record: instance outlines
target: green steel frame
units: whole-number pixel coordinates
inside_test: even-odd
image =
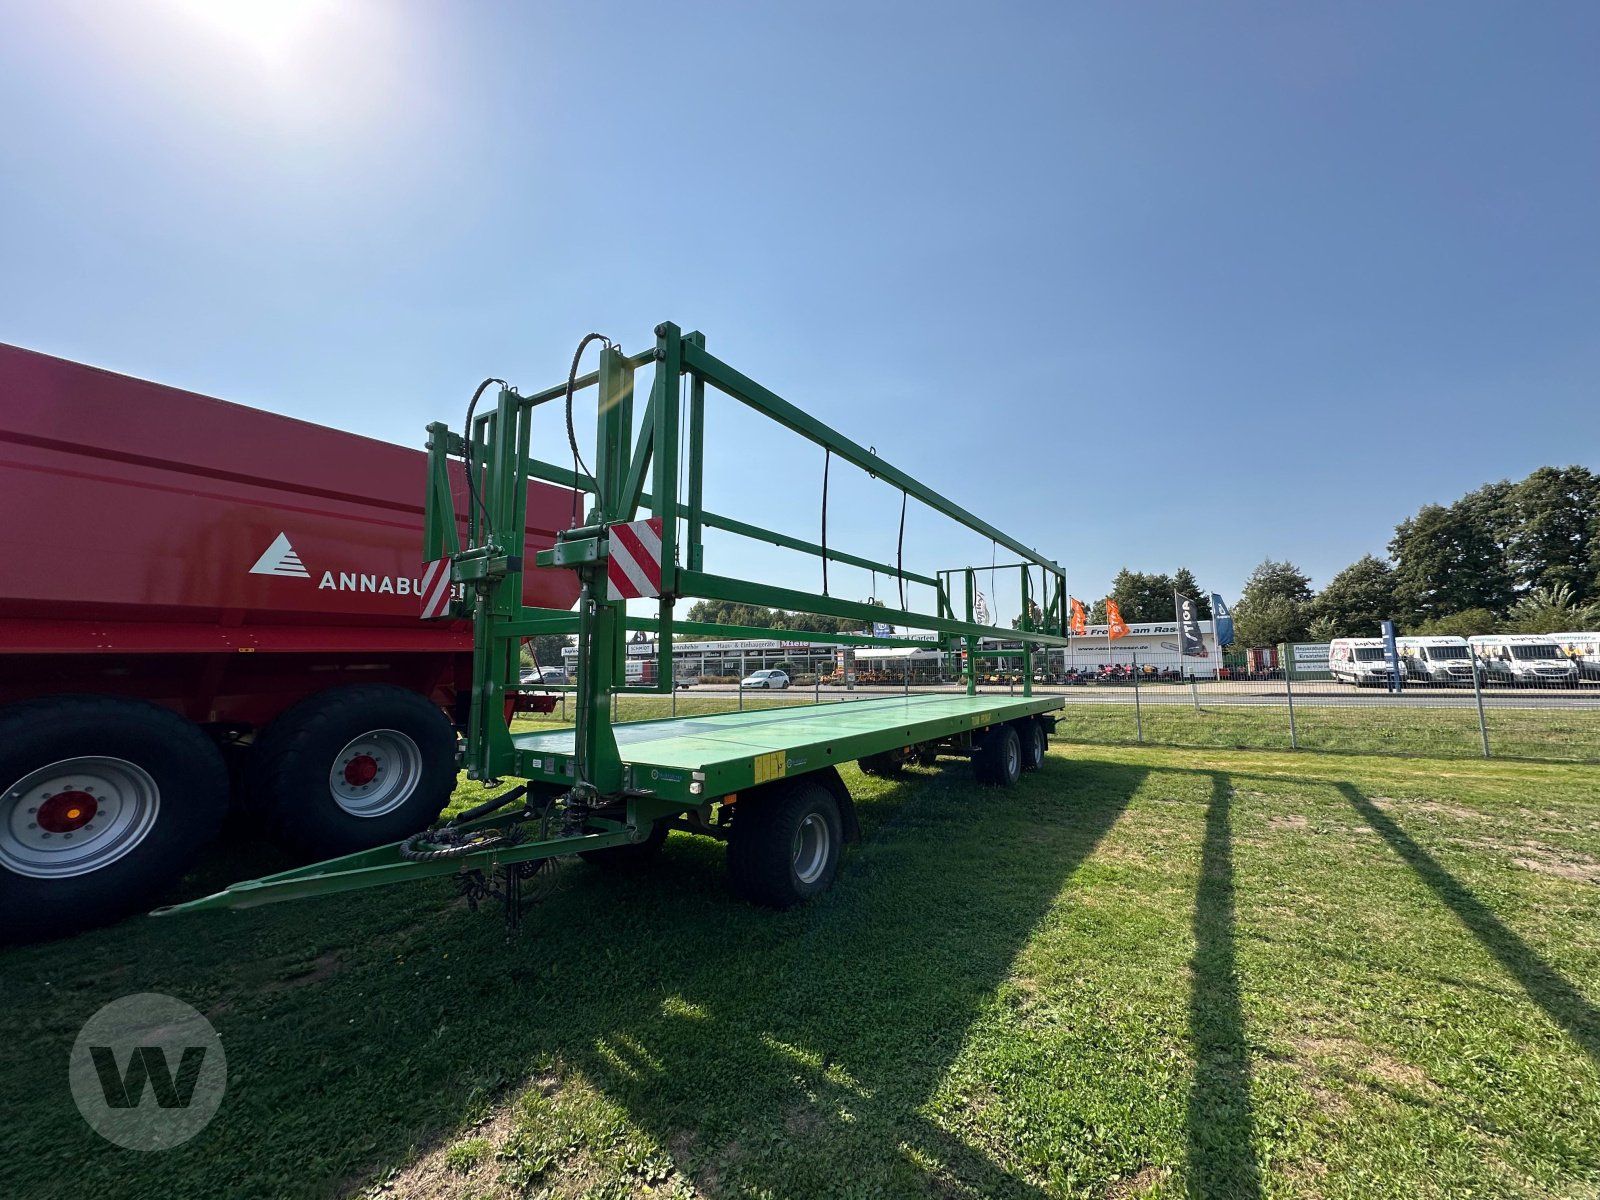
[[[1065,576],[1060,566],[708,353],[703,335],[668,323],[657,326],[654,349],[630,356],[610,344],[602,348],[598,370],[575,380],[573,392],[599,389],[593,474],[534,458],[529,452],[533,410],[568,395],[565,384],[524,396],[508,386],[471,430],[470,462],[483,504],[470,510],[465,549],[455,542],[456,509],[450,490],[449,460],[468,458],[467,442],[442,424],[430,425],[425,559],[453,558],[455,579],[472,595],[476,650],[472,717],[467,731],[466,768],[472,778],[493,779],[515,773],[518,759],[505,716],[504,696],[517,691],[520,639],[542,633],[577,633],[579,641],[577,692],[579,770],[600,795],[620,790],[623,766],[610,723],[610,697],[614,692],[671,690],[673,634],[705,631],[674,619],[678,599],[725,600],[929,631],[966,642],[968,694],[975,694],[978,639],[994,631],[975,617],[978,572],[1017,571],[1023,603],[1023,626],[1007,635],[1023,642],[1024,695],[1031,695],[1031,652],[1035,646],[1068,645]],[[967,567],[922,574],[710,512],[702,505],[707,387],[725,394],[1018,556],[1014,564]],[[917,612],[753,582],[706,571],[703,532],[709,527],[933,588],[935,612]],[[605,595],[609,530],[645,513],[662,521],[662,595],[654,623],[659,654],[655,685],[630,688],[624,678],[625,631],[645,626]],[[501,532],[520,529],[529,478],[575,488],[593,508],[536,561],[538,566],[576,569],[582,588],[577,614],[523,607],[521,546],[502,543]],[[656,366],[654,385],[635,429],[635,372],[649,362]],[[722,636],[770,637],[775,630],[718,627]],[[862,645],[906,645],[911,639],[850,638]],[[958,575],[963,593],[959,612],[953,595]],[[687,456],[680,479],[680,447],[687,438]]]
[[[771,778],[929,740],[966,745],[976,730],[1060,708],[1059,698],[1032,698],[1033,648],[1069,645],[1065,577],[1060,566],[706,352],[703,334],[658,325],[653,348],[630,356],[607,342],[596,371],[528,396],[505,386],[462,436],[441,423],[428,425],[424,561],[447,558],[462,595],[453,612],[473,619],[474,667],[463,758],[468,777],[490,783],[518,777],[584,815],[554,836],[444,860],[421,862],[399,859],[390,846],[244,884],[180,908],[238,907],[470,868],[497,867],[627,843],[657,818],[697,815],[704,824],[720,797]],[[651,722],[623,724],[630,745],[649,742],[656,756],[625,761],[612,719],[611,696],[623,692],[668,692],[674,685],[671,657],[674,633],[823,641],[858,645],[966,648],[967,697],[894,708],[882,701],[827,707],[852,713],[770,728],[753,741],[762,752],[716,758],[717,717],[649,729]],[[736,400],[1018,556],[1016,563],[955,568],[925,575],[713,513],[703,507],[707,387]],[[935,611],[918,612],[742,580],[706,570],[704,532],[709,527],[932,588]],[[522,639],[544,633],[577,633],[578,657],[575,728],[557,735],[512,735],[505,701],[520,690],[519,656]],[[977,575],[998,570],[1018,571],[1024,619],[1005,637],[1022,643],[1023,697],[1014,700],[976,698],[978,640],[995,631],[976,619]],[[679,599],[718,599],[931,631],[943,641],[862,635],[812,634],[675,620]],[[662,592],[654,619],[628,617],[625,602],[607,598],[609,531],[645,512],[662,520]],[[591,473],[539,459],[531,453],[534,410],[592,388],[599,393]],[[532,478],[573,488],[575,521],[533,565],[525,562],[521,533]],[[530,566],[573,569],[581,581],[577,612],[525,606],[523,575]],[[655,685],[631,688],[625,678],[627,631],[654,629],[659,654]],[[463,463],[471,484],[464,543],[451,478],[451,459]],[[634,374],[647,363],[655,366],[654,384],[636,426]],[[717,765],[697,771],[692,756],[709,747]],[[517,818],[487,815],[477,825],[509,828]]]

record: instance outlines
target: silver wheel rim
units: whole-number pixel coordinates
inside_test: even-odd
[[[810,813],[803,819],[794,836],[792,854],[792,866],[798,880],[803,884],[813,884],[824,872],[828,859],[831,842],[831,832],[826,821],[820,814]]]
[[[34,878],[67,878],[100,870],[125,856],[143,842],[155,824],[160,808],[160,788],[144,769],[126,759],[98,756],[86,756],[62,760],[36,769],[15,782],[0,795],[0,864],[18,874]]]
[[[422,774],[422,753],[411,737],[394,729],[380,729],[367,732],[351,740],[335,757],[328,776],[330,794],[343,811],[359,818],[372,818],[386,815],[404,804],[416,790]]]
[[[1007,746],[1007,776],[1014,776],[1020,773],[1021,761],[1020,738],[1007,738],[1006,742]]]

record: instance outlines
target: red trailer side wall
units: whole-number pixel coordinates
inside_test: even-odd
[[[420,452],[0,344],[0,703],[54,691],[114,691],[159,700],[197,720],[259,724],[299,697],[342,682],[392,682],[434,694],[444,704],[468,665],[469,631],[465,623],[422,622],[417,615],[425,456]],[[547,546],[570,520],[571,493],[537,484],[529,494],[527,555]],[[528,571],[528,602],[570,608],[578,586],[570,571]]]

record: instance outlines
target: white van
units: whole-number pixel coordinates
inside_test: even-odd
[[[1396,638],[1397,647],[1405,663],[1407,677],[1436,684],[1452,684],[1471,685],[1473,672],[1472,653],[1466,638],[1458,636],[1436,635],[1432,636],[1409,636]]]
[[[1390,674],[1386,659],[1384,638],[1340,638],[1332,641],[1329,646],[1328,669],[1336,681],[1353,684],[1358,687],[1369,684],[1390,685]],[[1402,679],[1406,677],[1406,663],[1403,656],[1398,665]]]
[[[1552,633],[1548,635],[1578,667],[1580,677],[1584,679],[1600,680],[1600,631]]]
[[[1478,635],[1467,639],[1489,682],[1522,686],[1575,686],[1578,680],[1578,667],[1549,635]]]

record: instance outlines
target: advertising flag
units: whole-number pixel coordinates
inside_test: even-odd
[[[975,595],[974,611],[977,624],[987,625],[992,623],[989,605],[986,596],[979,590]]]
[[[1208,651],[1201,633],[1196,603],[1193,599],[1174,592],[1174,600],[1181,656],[1208,657]]]
[[[1121,616],[1119,607],[1115,600],[1107,598],[1106,605],[1108,624],[1108,642],[1127,636],[1131,632]]]
[[[1073,596],[1070,600],[1071,611],[1070,622],[1070,632],[1077,636],[1085,636],[1087,628],[1087,614],[1083,603]]]
[[[1235,640],[1233,622],[1230,611],[1219,594],[1211,593],[1211,605],[1215,630],[1219,647],[1233,644]]]

